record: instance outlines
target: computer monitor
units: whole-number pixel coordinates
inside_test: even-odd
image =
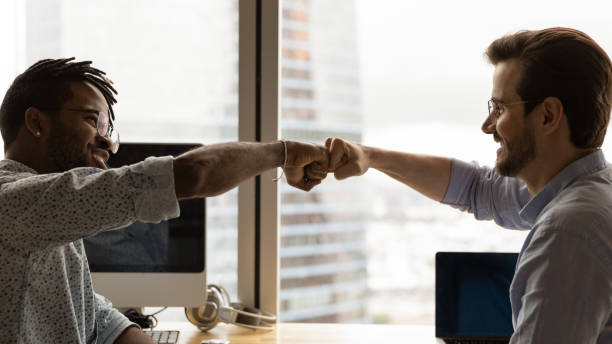
[[[197,307],[206,303],[205,247],[205,199],[199,199],[179,201],[180,217],[156,224],[137,222],[122,229],[104,232],[84,239],[85,246],[93,281],[94,291],[110,299],[115,307],[139,307],[152,306]],[[139,162],[151,156],[175,156],[200,145],[192,144],[122,143],[118,152],[108,160],[109,167],[119,167]]]

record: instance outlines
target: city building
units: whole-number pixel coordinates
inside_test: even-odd
[[[355,322],[366,321],[367,290],[365,206],[362,189],[327,181],[307,194],[284,185],[281,194],[281,288],[280,293],[281,321],[320,322]],[[360,143],[362,135],[362,118],[358,63],[355,4],[351,1],[287,0],[282,2],[281,89],[281,113],[282,137],[321,144],[329,137],[339,137]]]

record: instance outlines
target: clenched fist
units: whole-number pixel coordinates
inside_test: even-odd
[[[325,178],[327,174],[329,159],[328,151],[326,147],[318,146],[313,144],[290,141],[286,141],[287,149],[287,159],[285,167],[283,168],[288,184],[302,190],[309,191],[315,186],[321,183],[321,180]]]

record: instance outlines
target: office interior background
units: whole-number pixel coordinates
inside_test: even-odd
[[[520,29],[538,29],[553,26],[571,26],[590,34],[608,53],[612,53],[612,27],[609,23],[610,5],[605,1],[539,1],[519,0],[512,2],[465,1],[341,0],[281,0],[281,110],[281,138],[322,144],[328,136],[396,150],[451,156],[492,166],[498,145],[479,128],[486,115],[493,69],[482,56],[491,40]],[[238,0],[145,0],[90,2],[75,0],[5,0],[0,3],[0,89],[2,96],[16,75],[41,58],[76,56],[78,60],[90,59],[110,76],[119,92],[116,114],[122,141],[212,143],[238,140]],[[434,323],[434,256],[436,251],[481,251],[518,252],[527,233],[500,229],[493,223],[475,221],[472,217],[431,201],[373,169],[363,176],[339,182],[331,177],[308,194],[286,185],[281,185],[280,321],[298,322]],[[235,298],[237,287],[237,189],[207,200],[207,248],[208,281],[225,286]],[[169,309],[157,316],[161,319],[185,319],[181,309]],[[609,139],[603,145],[610,157]]]

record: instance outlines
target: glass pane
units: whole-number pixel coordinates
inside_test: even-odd
[[[491,166],[495,159],[497,146],[490,136],[482,133],[479,128],[487,113],[487,101],[490,97],[493,68],[484,61],[482,53],[491,41],[509,32],[555,26],[569,26],[586,31],[609,52],[612,48],[612,38],[607,11],[597,11],[584,18],[568,3],[519,1],[512,4],[481,1],[459,2],[436,1],[284,0],[282,4],[282,137],[322,144],[327,137],[338,137],[366,144],[400,151],[450,156]],[[434,257],[436,251],[520,251],[526,232],[502,230],[491,222],[475,221],[472,216],[434,202],[379,172],[370,169],[364,176],[338,182],[331,176],[308,194],[283,185],[281,200],[281,321],[314,322],[434,323]],[[612,153],[607,140],[603,150]]]
[[[116,124],[123,142],[191,142],[207,144],[237,140],[238,66],[238,1],[131,1],[111,0],[92,4],[76,0],[46,0],[28,1],[10,0],[0,3],[0,20],[3,29],[1,39],[4,53],[0,57],[0,84],[5,90],[16,75],[39,59],[76,56],[77,60],[91,60],[112,79],[119,93],[115,112],[117,117]],[[216,249],[207,255],[208,282],[224,285],[235,298],[237,275],[237,189],[220,196],[207,199],[207,246]],[[159,319],[184,319],[183,309],[174,309],[158,314]]]

